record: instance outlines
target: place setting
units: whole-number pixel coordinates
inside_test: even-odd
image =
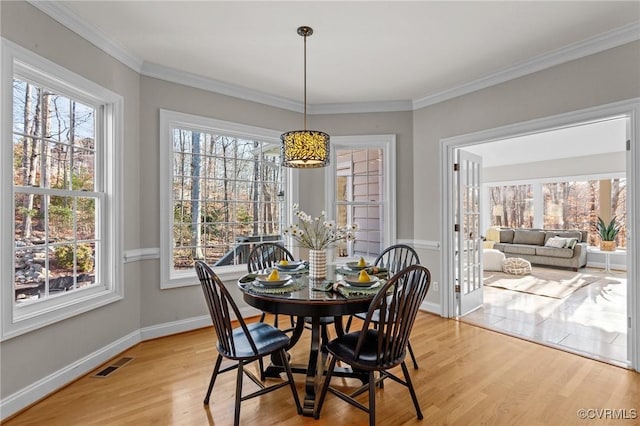
[[[370,277],[374,277],[380,279],[386,278],[388,274],[388,270],[386,268],[375,266],[368,262],[361,256],[360,259],[356,261],[352,261],[346,262],[344,266],[338,268],[336,271],[337,272],[345,276],[351,277],[355,276],[356,278],[350,280],[357,283],[354,285],[358,285],[357,279],[359,271],[365,271]],[[361,287],[365,287],[362,284]]]
[[[278,269],[274,268],[269,273],[259,274],[252,273],[244,275],[239,281],[240,283],[245,289],[259,293],[275,294],[286,293],[296,291],[304,287],[304,284],[295,281],[291,274],[280,273]]]
[[[308,272],[308,263],[301,260],[297,261],[293,261],[284,259],[275,264],[275,269],[282,272],[286,272],[290,274],[300,274]]]
[[[333,284],[332,290],[347,298],[361,296],[369,296],[377,294],[380,287],[386,280],[380,278],[374,275],[370,275],[365,269],[361,269],[357,274],[345,274],[342,279]]]

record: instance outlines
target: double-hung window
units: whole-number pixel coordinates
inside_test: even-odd
[[[120,137],[118,133],[122,98],[94,83],[7,41],[2,42],[2,92],[10,95],[3,98],[2,111],[3,134],[1,171],[2,261],[1,273],[3,285],[2,292],[2,337],[7,338],[100,306],[123,297],[120,273],[121,254],[118,228],[117,154]]]
[[[395,135],[368,135],[364,136],[337,136],[332,138],[331,164],[326,173],[327,209],[340,227],[349,224],[358,224],[358,229],[355,241],[338,247],[336,256],[362,256],[374,259],[385,247],[395,243],[396,236],[395,173]]]
[[[162,110],[160,127],[161,143],[161,255],[162,262],[161,281],[163,288],[195,284],[194,260],[203,260],[212,266],[223,279],[229,279],[241,271],[245,272],[248,254],[255,245],[265,241],[282,242],[282,227],[284,222],[287,187],[286,170],[281,167],[280,132],[176,112]]]

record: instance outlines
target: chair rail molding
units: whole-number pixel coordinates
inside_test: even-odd
[[[142,248],[140,249],[125,250],[124,255],[124,262],[128,263],[151,259],[160,259],[160,248]]]
[[[430,250],[434,250],[439,251],[441,246],[439,241],[424,240],[406,239],[400,239],[396,242],[399,244],[406,244],[415,248],[419,249]]]

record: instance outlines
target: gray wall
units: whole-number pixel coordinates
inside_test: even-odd
[[[159,156],[159,109],[166,109],[282,131],[300,127],[302,120],[301,114],[220,95],[157,79],[141,76],[140,95],[141,102],[140,117],[145,129],[140,141],[144,159],[141,165],[141,185],[146,189],[141,194],[141,206],[159,206],[158,168]],[[402,189],[398,194],[399,235],[403,238],[411,238],[413,225],[412,214],[412,178],[410,157],[412,150],[412,112],[407,112],[387,113],[324,115],[312,117],[309,121],[309,128],[321,129],[333,135],[384,134],[397,134],[397,145],[399,178],[397,187]],[[143,289],[144,296],[141,307],[141,326],[146,327],[206,314],[205,306],[200,288],[196,286],[163,290],[159,288],[159,261],[148,260],[142,263]],[[324,206],[324,169],[300,171],[299,175],[300,205],[308,212],[321,211]],[[158,247],[160,243],[159,228],[159,213],[156,208],[144,209],[145,220],[141,225],[141,247]],[[235,299],[243,306],[240,298]]]
[[[140,119],[144,126],[139,146],[144,155],[144,161],[140,164],[141,176],[141,186],[146,189],[141,194],[141,206],[148,206],[140,213],[145,216],[145,220],[141,225],[141,247],[150,248],[160,247],[159,225],[159,184],[159,110],[165,109],[270,129],[281,130],[300,127],[301,114],[213,93],[158,79],[142,76],[140,88]],[[142,284],[144,297],[140,308],[141,314],[141,326],[146,327],[187,318],[203,315],[207,313],[200,286],[184,287],[166,290],[160,290],[160,263],[156,260],[148,260],[142,263]]]
[[[570,62],[415,111],[414,120],[414,239],[439,241],[441,224],[440,175],[440,140],[446,138],[583,109],[640,96],[640,42],[634,42]],[[433,272],[435,280],[440,281],[440,253],[436,251],[424,251],[420,255],[421,259]],[[427,297],[430,302],[439,303],[440,294],[431,289]]]
[[[139,93],[139,75],[25,2],[1,2],[2,11],[1,36],[30,50],[123,96],[124,100],[123,190],[124,218],[124,249],[139,249],[140,208]],[[140,328],[140,265],[136,263],[125,264],[124,273],[124,300],[0,343],[1,358],[0,363],[2,378],[0,386],[0,396],[4,398]]]

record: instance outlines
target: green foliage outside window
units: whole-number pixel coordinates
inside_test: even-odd
[[[92,250],[90,246],[85,244],[77,245],[76,259],[77,261],[77,272],[87,272],[93,270],[93,264],[94,266]],[[55,248],[54,254],[57,264],[61,267],[69,270],[73,268],[74,262],[74,253],[73,246],[67,245],[59,246]]]

